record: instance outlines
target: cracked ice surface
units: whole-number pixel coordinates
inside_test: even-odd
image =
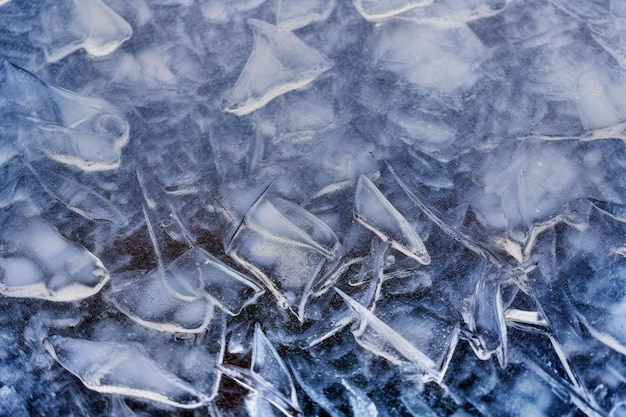
[[[0,415],[23,416],[418,416],[624,416],[626,409],[626,5],[618,0],[312,0],[70,0],[31,2],[0,0]]]

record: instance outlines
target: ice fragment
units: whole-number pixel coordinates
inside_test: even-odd
[[[57,62],[72,53],[82,48],[90,54],[97,57],[104,56],[114,52],[118,47],[132,37],[132,29],[129,23],[108,6],[101,0],[63,0],[54,4],[41,14],[42,33],[35,34],[43,45],[44,43],[48,62]],[[65,25],[59,26],[58,21],[64,21]]]
[[[310,0],[306,1],[298,0],[279,0],[277,6],[277,27],[289,30],[295,30],[299,28],[304,27],[312,23],[326,20],[330,15],[335,5],[335,0]]]
[[[389,0],[385,1],[373,0],[353,0],[354,6],[364,18],[370,21],[379,21],[399,15],[413,9],[426,6],[434,2],[431,0]]]
[[[259,278],[273,294],[283,308],[290,308],[301,320],[304,308],[316,278],[324,264],[335,257],[340,245],[333,231],[324,223],[298,205],[283,199],[269,197],[266,190],[250,209],[228,244],[227,253],[236,261],[247,268]]]
[[[33,217],[26,219],[15,216],[3,223],[0,232],[0,293],[8,297],[33,298],[65,302],[81,300],[98,293],[109,279],[109,274],[100,260],[84,248],[63,238],[52,226],[40,218]]]
[[[84,340],[66,337],[52,336],[45,342],[47,351],[66,369],[77,377],[89,388],[95,391],[142,398],[159,402],[181,408],[190,409],[201,407],[208,402],[208,397],[193,388],[189,384],[159,367],[157,363],[134,346],[130,344]]]
[[[423,242],[415,230],[402,214],[394,207],[367,177],[361,176],[358,182],[355,199],[355,217],[358,221],[384,241],[389,241],[393,248],[425,265],[430,263],[431,259]]]
[[[290,91],[299,89],[309,84],[333,66],[332,62],[322,54],[307,45],[290,32],[267,23],[256,19],[249,19],[248,24],[252,28],[254,36],[254,46],[250,56],[236,83],[225,99],[224,111],[240,116],[248,114],[262,107],[275,98]]]
[[[251,366],[249,370],[229,365],[222,365],[223,372],[243,386],[252,391],[247,403],[252,409],[251,415],[264,408],[263,400],[267,401],[276,407],[287,416],[294,417],[300,415],[299,407],[294,384],[285,364],[263,332],[258,324],[255,327]]]
[[[102,100],[85,97],[45,83],[29,72],[3,60],[0,70],[0,83],[4,92],[0,100],[0,109],[14,117],[17,143],[23,152],[30,156],[39,151],[56,161],[87,171],[113,170],[119,166],[122,148],[127,144],[129,137],[129,125],[112,105]]]

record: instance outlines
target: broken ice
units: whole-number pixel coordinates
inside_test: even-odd
[[[550,0],[151,0],[47,0],[35,2],[0,1],[0,311],[0,415],[180,416],[184,415],[247,416],[621,416],[626,411],[626,238],[626,7],[620,1]]]
[[[236,83],[226,98],[225,111],[241,116],[255,111],[277,97],[290,91],[305,87],[326,71],[332,68],[332,62],[322,54],[307,45],[290,32],[259,20],[251,19],[247,22],[254,32],[254,47],[246,64]]]

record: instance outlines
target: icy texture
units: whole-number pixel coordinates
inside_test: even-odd
[[[300,414],[294,383],[283,361],[263,332],[258,324],[255,327],[250,370],[243,369],[230,366],[222,368],[226,374],[243,386],[252,391],[245,402],[250,416],[274,415],[268,403],[272,404],[287,416],[295,416]]]
[[[329,59],[317,51],[308,46],[290,32],[256,19],[251,19],[247,22],[254,32],[254,46],[250,56],[237,81],[226,98],[224,110],[239,116],[248,114],[262,107],[275,98],[290,91],[305,87],[333,66]]]
[[[622,416],[626,410],[626,5],[618,0],[136,0],[86,0],[0,1],[0,416],[318,416],[323,417]]]

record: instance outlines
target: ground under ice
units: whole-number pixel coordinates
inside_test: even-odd
[[[134,0],[46,0],[38,2],[0,1],[0,416],[381,416],[626,416],[626,3],[616,0]]]

